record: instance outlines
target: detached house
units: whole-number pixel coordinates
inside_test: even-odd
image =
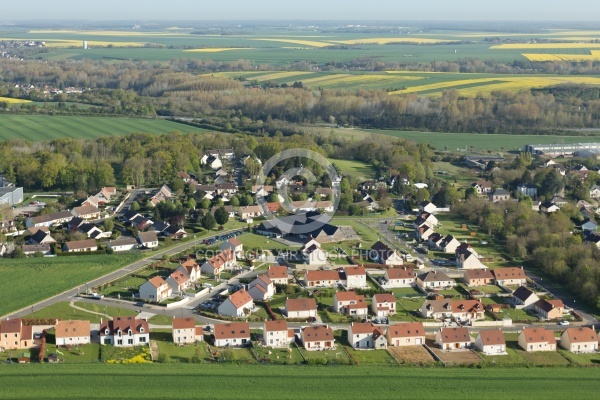
[[[554,332],[543,328],[525,328],[520,332],[518,339],[518,343],[521,348],[528,352],[541,351],[556,351],[556,340],[554,336]]]
[[[423,324],[420,322],[405,322],[389,326],[386,335],[388,342],[390,346],[416,346],[425,344],[425,332]]]
[[[483,286],[493,284],[494,280],[494,276],[489,269],[473,269],[469,270],[464,270],[462,280],[469,286]]]
[[[289,328],[286,320],[274,320],[272,321],[268,320],[264,322],[263,329],[263,345],[275,348],[284,348],[289,346],[295,339],[294,330]]]
[[[352,323],[347,332],[347,339],[348,341],[354,349],[387,349],[387,340],[383,333],[382,328],[376,327],[371,323]]]
[[[295,299],[287,299],[285,306],[285,313],[288,318],[300,319],[315,318],[317,317],[317,304],[315,298],[299,298]]]
[[[26,222],[26,228],[37,227],[49,227],[55,225],[59,225],[70,221],[74,216],[68,211],[63,211],[39,216],[30,218]]]
[[[331,350],[334,346],[334,337],[332,329],[326,325],[320,325],[316,326],[309,326],[302,329],[300,335],[304,347],[307,351],[324,350]]]
[[[256,300],[264,301],[272,298],[275,293],[275,288],[273,282],[269,279],[267,275],[260,275],[253,281],[249,284],[248,288],[248,292],[253,299]]]
[[[55,340],[57,346],[62,346],[86,344],[91,343],[91,336],[90,321],[76,320],[70,320],[68,321],[58,321],[55,327]]]
[[[435,341],[441,349],[448,350],[468,349],[471,345],[472,341],[468,329],[464,327],[458,328],[443,328],[439,330],[436,334],[436,339]]]
[[[394,295],[390,293],[378,293],[373,296],[371,306],[371,310],[374,315],[378,317],[386,317],[392,315],[396,313],[396,300]]]
[[[96,240],[92,239],[87,240],[73,241],[65,243],[63,246],[63,252],[88,252],[97,251],[98,249],[96,242]]]
[[[339,313],[345,314],[351,316],[360,316],[368,314],[368,310],[367,303],[363,295],[357,295],[353,290],[348,292],[336,292],[334,296],[333,303],[333,308],[334,312]]]
[[[71,212],[74,217],[78,217],[87,220],[92,220],[100,218],[100,212],[97,207],[90,205],[84,205],[86,206],[75,207]]]
[[[237,258],[243,258],[244,254],[243,253],[243,246],[242,242],[238,239],[234,237],[224,242],[220,245],[220,250],[223,251],[229,249],[231,249],[234,253]]]
[[[341,280],[339,272],[336,270],[318,270],[316,271],[306,271],[304,277],[304,283],[306,287],[335,287],[339,284],[341,284]]]
[[[172,336],[174,344],[192,344],[204,340],[204,335],[202,326],[197,326],[194,318],[189,317],[187,318],[173,318],[172,325]]]
[[[429,201],[424,201],[420,203],[419,207],[419,211],[421,212],[434,213],[437,211],[437,207],[432,203]]]
[[[117,239],[109,241],[107,244],[107,249],[111,249],[114,253],[115,252],[129,251],[137,248],[138,242],[134,238],[130,237],[121,237]]]
[[[172,293],[172,288],[163,278],[159,276],[155,276],[143,284],[139,288],[139,294],[140,298],[149,301],[157,302],[161,302],[171,297]]]
[[[201,269],[202,272],[214,275],[217,275],[223,272],[223,270],[230,269],[236,264],[236,260],[234,252],[230,249],[227,249],[208,259],[202,264]]]
[[[153,231],[150,231],[146,232],[139,232],[138,235],[138,239],[142,247],[147,248],[149,249],[158,247],[159,243],[158,238],[155,232]]]
[[[478,256],[475,252],[471,251],[467,248],[462,249],[459,247],[456,251],[457,267],[464,269],[482,269],[487,267],[481,263]]]
[[[388,265],[402,265],[404,261],[401,255],[397,251],[393,250],[386,245],[380,241],[377,241],[371,248],[369,252],[369,258],[373,261],[381,264]]]
[[[439,299],[437,300],[426,300],[422,305],[420,313],[426,318],[432,318],[441,320],[447,318],[452,318],[464,322],[469,322],[474,320],[483,319],[485,310],[482,303],[476,300],[457,300]]]
[[[418,285],[424,289],[437,289],[450,288],[456,285],[455,281],[442,272],[434,270],[425,273],[417,276],[416,281],[417,285]]]
[[[519,286],[519,288],[513,292],[513,302],[517,308],[523,308],[527,310],[532,309],[534,304],[540,299],[537,295],[530,290],[523,286]]]
[[[254,307],[254,303],[252,298],[246,290],[242,289],[230,295],[218,308],[218,314],[233,317],[243,317],[250,314]]]
[[[321,248],[321,244],[317,241],[311,237],[307,238],[304,243],[304,244],[300,251],[303,257],[305,263],[311,265],[323,265],[327,263],[327,258],[328,254]]]
[[[251,344],[250,331],[250,325],[246,322],[235,322],[237,323],[215,324],[214,327],[214,345],[217,347],[244,347]]]
[[[18,318],[13,319],[0,320],[0,348],[4,350],[25,349],[34,347],[32,326],[24,325],[22,319]]]
[[[573,327],[565,330],[561,335],[560,346],[573,353],[590,353],[598,351],[598,336],[594,329],[586,327]]]
[[[455,253],[457,248],[460,246],[460,242],[455,238],[451,235],[447,235],[447,236],[443,238],[442,242],[439,244],[439,248],[442,252],[447,253]]]
[[[274,284],[287,285],[289,281],[288,273],[287,271],[287,267],[278,265],[271,265],[267,271],[267,275],[271,280]]]
[[[506,344],[504,336],[501,330],[481,330],[477,336],[474,344],[477,349],[483,353],[487,355],[503,355],[507,354],[506,349]]]
[[[149,342],[149,326],[147,320],[141,319],[137,319],[133,317],[114,317],[113,319],[101,324],[100,329],[100,344],[111,345],[122,347],[130,347],[143,345],[147,345]]]
[[[366,278],[366,272],[364,266],[349,266],[344,268],[344,270],[346,281],[345,287],[348,289],[362,288],[367,287]]]
[[[386,282],[384,286],[387,288],[391,288],[410,287],[414,285],[416,281],[416,274],[413,268],[402,267],[404,268],[394,268],[386,270],[384,274],[384,278]]]
[[[188,274],[179,270],[175,270],[166,280],[167,284],[171,287],[174,292],[182,292],[191,285]]]
[[[189,278],[190,282],[195,282],[201,278],[201,273],[200,266],[196,263],[194,259],[189,258],[185,261],[181,262],[179,266],[176,271],[180,271],[186,274]]]
[[[533,311],[539,315],[539,317],[545,320],[550,320],[562,318],[564,311],[564,303],[560,300],[546,300],[543,299],[536,301],[533,307]]]
[[[507,267],[505,268],[499,268],[492,271],[495,277],[496,283],[501,286],[525,285],[527,283],[527,279],[523,269],[516,267]]]

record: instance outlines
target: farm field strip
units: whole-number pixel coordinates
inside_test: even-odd
[[[441,39],[425,38],[417,37],[396,37],[392,38],[368,38],[347,40],[337,41],[331,41],[337,43],[354,45],[361,44],[373,44],[384,45],[392,43],[412,43],[419,44],[423,43],[425,44],[446,43],[455,42],[455,40]]]
[[[268,73],[264,75],[261,75],[255,76],[252,78],[261,81],[266,81],[286,78],[286,79],[294,76],[305,75],[306,73],[307,72],[299,71],[287,71],[283,72],[278,72]]]
[[[204,53],[213,53],[226,51],[237,50],[254,50],[254,48],[253,48],[247,47],[249,48],[204,48],[192,49],[184,50],[185,52]]]
[[[283,43],[288,43],[300,45],[320,48],[330,46],[334,44],[332,43],[317,41],[304,40],[288,39],[264,38],[248,38],[249,40],[266,41],[276,42]]]
[[[511,49],[509,50],[522,49],[595,49],[600,48],[600,43],[513,43],[511,44],[503,44],[491,46],[490,49],[496,50]]]
[[[10,104],[16,104],[27,103],[31,103],[32,101],[30,100],[20,99],[5,97],[0,97],[0,102],[6,102]]]
[[[547,54],[531,53],[527,53],[521,54],[526,58],[531,61],[538,61],[542,62],[549,61],[568,61],[573,62],[592,61],[596,61],[600,60],[600,50],[592,50],[589,55],[585,54],[577,55],[579,54]]]

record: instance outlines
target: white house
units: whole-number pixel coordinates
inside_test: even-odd
[[[78,320],[70,320],[68,321],[58,321],[55,327],[55,338],[57,346],[77,345],[88,344],[91,342],[91,338],[90,321]]]
[[[289,281],[289,278],[286,266],[275,265],[271,265],[267,271],[267,275],[271,280],[274,284],[287,285]]]
[[[218,314],[233,317],[243,317],[250,314],[254,307],[254,303],[252,298],[246,290],[242,289],[230,295],[218,308]]]
[[[114,317],[113,319],[101,324],[100,329],[100,344],[111,345],[122,347],[130,347],[150,344],[149,343],[149,334],[150,332],[147,320],[141,319],[137,319],[133,317]]]
[[[85,220],[91,220],[100,218],[100,212],[96,206],[90,205],[83,205],[85,206],[75,207],[71,212],[73,216],[81,218]]]
[[[368,314],[368,309],[366,300],[364,295],[359,295],[352,291],[347,292],[336,292],[334,296],[333,303],[333,308],[334,312],[338,313],[342,313],[351,316],[363,316]]]
[[[378,317],[387,317],[388,315],[392,315],[396,313],[396,300],[394,295],[390,293],[381,293],[373,295],[371,306],[371,310],[374,315]]]
[[[252,299],[257,300],[264,301],[272,298],[275,293],[275,287],[272,281],[268,277],[268,276],[263,274],[259,276],[253,281],[249,284],[248,288],[248,292],[252,298]]]
[[[350,289],[363,288],[367,287],[366,276],[366,272],[364,266],[349,266],[344,269],[346,280],[345,288]]]
[[[419,207],[419,211],[421,212],[434,213],[437,211],[437,207],[432,203],[429,201],[424,201],[420,203]]]
[[[443,272],[434,270],[425,273],[417,276],[416,281],[417,285],[425,289],[434,289],[449,288],[456,285],[456,282],[445,274]]]
[[[201,326],[197,326],[194,318],[189,317],[185,318],[173,318],[172,325],[172,338],[174,343],[179,345],[188,344],[193,344],[200,341],[204,340],[203,328]]]
[[[300,250],[304,260],[304,262],[310,265],[323,265],[327,263],[327,253],[321,248],[321,244],[317,241],[311,237],[305,241],[303,246]]]
[[[596,199],[600,198],[600,186],[596,185],[593,185],[590,189],[590,194],[589,192],[590,198],[592,198]]]
[[[53,225],[59,225],[70,221],[74,216],[68,211],[63,211],[39,216],[30,218],[26,222],[26,228],[39,227],[43,227],[41,226],[49,227]]]
[[[501,286],[517,286],[524,285],[528,282],[524,271],[522,268],[514,267],[506,267],[504,268],[497,268],[492,271],[494,275],[497,284]]]
[[[543,351],[556,351],[556,340],[553,331],[542,328],[525,328],[520,333],[518,339],[518,343],[521,348],[528,352]]]
[[[326,325],[314,325],[312,326],[308,326],[301,329],[300,336],[304,347],[307,351],[326,350],[333,349],[335,341],[332,329]]]
[[[220,250],[223,251],[227,249],[231,249],[234,253],[237,258],[244,258],[243,249],[243,243],[238,239],[234,237],[224,242],[220,245]]]
[[[385,284],[385,288],[389,288],[410,287],[414,285],[416,281],[416,274],[413,268],[401,267],[403,268],[395,268],[387,269],[384,274]]]
[[[287,299],[285,306],[285,315],[289,318],[298,319],[317,318],[317,304],[315,298],[298,298],[296,299]]]
[[[478,350],[487,355],[506,355],[506,344],[504,336],[502,330],[496,329],[498,330],[481,330],[477,336],[475,340],[474,345]]]
[[[173,291],[174,292],[182,292],[191,285],[190,279],[186,272],[181,272],[183,271],[177,269],[171,274],[167,277],[166,281]]]
[[[218,275],[225,270],[232,269],[236,264],[236,258],[234,253],[231,249],[227,249],[208,259],[202,264],[201,269],[202,272],[214,275]]]
[[[347,339],[353,348],[358,349],[387,349],[387,339],[383,333],[382,328],[376,327],[371,323],[352,323],[347,332]]]
[[[149,231],[147,232],[139,232],[138,235],[138,239],[140,243],[141,246],[147,248],[154,248],[158,247],[159,243],[158,238],[155,231]]]
[[[466,327],[462,327],[458,328],[442,328],[436,333],[436,337],[435,342],[441,349],[448,350],[468,349],[472,344],[472,340]]]
[[[288,347],[294,341],[295,337],[293,329],[288,329],[287,321],[283,320],[268,320],[264,322],[263,329],[263,345],[275,348],[283,348]]]
[[[63,245],[63,252],[88,252],[97,251],[98,249],[97,245],[96,240],[92,239],[85,240],[75,241],[68,242]]]
[[[214,345],[217,347],[245,347],[251,343],[249,322],[237,322],[236,323],[216,324],[214,326]]]
[[[539,297],[525,286],[521,286],[513,292],[512,296],[514,304],[518,307],[516,308],[532,309],[537,301],[539,300]]]
[[[390,325],[386,333],[389,346],[419,346],[425,344],[425,332],[423,324],[420,322],[405,322],[391,325]]]
[[[200,266],[196,263],[194,259],[189,258],[185,261],[181,262],[179,266],[176,271],[180,271],[186,274],[189,278],[190,283],[198,281],[201,277],[201,271]]]
[[[201,164],[207,166],[213,170],[219,170],[223,165],[223,164],[218,154],[213,154],[209,155],[205,154],[201,159]]]
[[[107,249],[111,249],[114,253],[115,252],[129,251],[137,248],[138,242],[132,237],[121,237],[117,239],[112,240],[107,243]]]
[[[169,285],[163,278],[159,276],[155,276],[143,284],[139,288],[139,294],[140,298],[149,301],[160,302],[169,298],[172,294],[172,289]]]
[[[306,287],[336,287],[339,283],[340,285],[342,280],[340,277],[340,273],[336,270],[310,270],[305,272],[304,279],[304,283]]]
[[[396,251],[391,249],[386,245],[380,241],[377,241],[371,248],[369,252],[369,258],[373,261],[381,264],[388,265],[402,265],[404,261],[401,255]]]
[[[598,336],[594,329],[586,327],[573,327],[565,330],[561,335],[560,346],[573,353],[592,353],[598,351]]]

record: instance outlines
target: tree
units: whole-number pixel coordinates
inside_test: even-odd
[[[111,218],[104,220],[104,229],[106,232],[110,232],[113,231],[114,227],[114,220]]]
[[[12,256],[12,257],[17,259],[22,258],[26,258],[26,254],[24,252],[21,248],[16,248],[13,253]]]
[[[268,201],[271,202],[279,202],[279,198],[277,193],[271,193],[268,198]]]
[[[201,208],[205,210],[209,209],[209,208],[211,204],[210,200],[208,198],[204,198],[201,202]]]
[[[145,203],[144,208],[147,210],[152,210],[154,208],[154,204],[151,200],[147,200]]]
[[[240,200],[238,196],[236,195],[237,196],[233,196],[230,200],[230,205],[234,207],[238,207],[240,204]]]
[[[212,214],[212,213],[209,212],[203,217],[202,222],[202,227],[208,230],[212,230],[216,226],[217,222]]]
[[[477,191],[474,187],[470,187],[465,190],[465,194],[464,199],[466,200],[470,198],[477,198]]]
[[[429,201],[431,196],[429,192],[426,188],[419,188],[416,195],[416,201],[419,203],[423,201]]]
[[[559,173],[555,170],[551,170],[551,171],[547,173],[542,182],[540,189],[540,194],[546,197],[550,197],[557,193],[561,192],[564,186],[562,179]]]
[[[189,198],[186,203],[186,207],[192,210],[194,210],[195,209],[197,204],[195,200],[193,198]]]
[[[170,182],[170,189],[174,192],[179,192],[184,190],[185,186],[185,184],[182,179],[177,178]]]
[[[131,208],[131,210],[135,211],[139,211],[141,207],[140,208],[140,204],[136,201],[133,201],[133,202],[130,208]]]
[[[220,207],[215,211],[214,218],[219,225],[224,225],[228,222],[229,218],[229,214],[227,210],[223,207]]]

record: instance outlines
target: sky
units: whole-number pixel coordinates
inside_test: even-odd
[[[24,3],[4,0],[1,8],[0,21],[19,20],[187,20],[382,20],[408,21],[412,20],[479,21],[483,20],[506,21],[592,21],[600,15],[600,0],[419,0],[252,0],[106,0],[98,1],[76,0],[28,0]]]

